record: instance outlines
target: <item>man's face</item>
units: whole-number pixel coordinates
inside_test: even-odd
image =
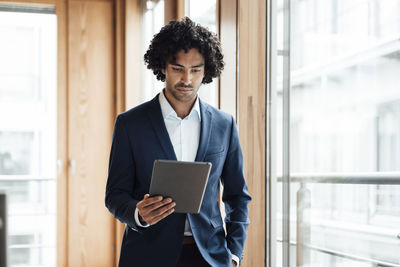
[[[162,72],[166,77],[166,94],[167,98],[172,97],[179,102],[189,102],[194,100],[201,85],[204,75],[204,57],[199,53],[197,49],[192,48],[186,54],[183,49],[179,51],[176,55],[176,60],[174,61],[167,62],[166,67]]]

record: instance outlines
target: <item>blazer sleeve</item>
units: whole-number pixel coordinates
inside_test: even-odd
[[[122,222],[127,224],[131,228],[139,232],[143,231],[145,229],[137,225],[134,218],[134,213],[136,208],[136,204],[141,200],[134,199],[133,194],[133,189],[135,185],[135,164],[133,154],[130,143],[129,138],[124,122],[124,117],[120,114],[116,120],[114,127],[109,163],[109,169],[105,197],[105,204],[109,211],[113,214],[115,218]]]
[[[229,146],[221,177],[221,180],[224,187],[223,191],[222,200],[225,205],[226,216],[225,219],[227,234],[226,238],[228,247],[233,255],[237,255],[241,259],[243,254],[244,246],[247,235],[247,229],[250,222],[249,217],[248,203],[251,201],[244,175],[243,157],[239,139],[238,133],[234,119],[232,116],[231,130]]]

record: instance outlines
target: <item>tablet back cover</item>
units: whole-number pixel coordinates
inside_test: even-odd
[[[199,213],[206,186],[211,168],[211,163],[207,162],[188,162],[180,161],[156,160],[154,163],[151,183],[150,188],[150,195],[153,196],[160,195],[164,197],[171,197],[176,203],[175,212],[180,213]]]

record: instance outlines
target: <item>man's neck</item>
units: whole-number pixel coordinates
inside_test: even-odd
[[[195,97],[191,100],[187,102],[182,102],[175,99],[175,98],[164,91],[163,92],[165,97],[169,103],[176,113],[179,118],[184,119],[190,112],[197,98],[197,96]]]

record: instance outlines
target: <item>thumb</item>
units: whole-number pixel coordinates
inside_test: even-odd
[[[150,195],[149,194],[145,194],[143,198],[143,200],[144,200],[150,197]]]

